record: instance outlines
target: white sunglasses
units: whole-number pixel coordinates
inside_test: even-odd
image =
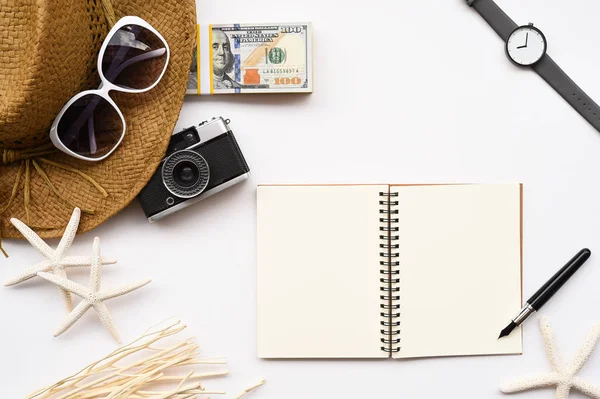
[[[97,69],[102,82],[97,90],[83,91],[71,98],[59,112],[52,125],[50,132],[51,141],[59,150],[81,160],[92,161],[100,161],[112,154],[124,138],[126,127],[124,116],[109,95],[110,90],[128,93],[141,93],[149,90],[156,86],[166,71],[170,55],[169,47],[162,35],[143,19],[133,16],[126,16],[117,21],[104,40],[99,54]]]

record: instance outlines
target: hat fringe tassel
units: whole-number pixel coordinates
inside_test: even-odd
[[[24,183],[24,205],[28,224],[30,220],[29,206],[30,202],[31,174],[30,163],[34,168],[41,178],[54,194],[73,208],[78,206],[61,194],[51,180],[43,168],[40,163],[52,166],[78,175],[93,185],[104,198],[109,197],[108,192],[93,178],[87,174],[77,169],[67,165],[46,159],[40,156],[54,152],[54,150],[38,149],[38,151],[28,153],[20,152],[13,150],[3,150],[2,158],[2,164],[7,164],[20,161],[20,165],[15,180],[8,203],[2,208],[0,208],[0,215],[6,212],[11,206],[17,194],[19,185],[24,172],[25,176]],[[0,223],[0,252],[8,259],[8,255],[2,246],[2,226]],[[88,208],[79,207],[83,213],[94,214],[94,209]],[[43,228],[32,226],[31,227],[38,230]]]

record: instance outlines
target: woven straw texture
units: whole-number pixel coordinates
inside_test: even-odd
[[[38,162],[63,199],[54,193],[40,174],[31,166],[29,221],[25,210],[26,194],[24,176],[19,180],[16,196],[8,209],[0,214],[0,231],[5,238],[23,238],[8,220],[13,217],[29,222],[42,237],[60,237],[74,205],[91,210],[95,213],[82,215],[78,233],[84,232],[99,225],[131,202],[148,181],[163,157],[182,105],[192,57],[196,17],[194,0],[110,0],[117,19],[127,15],[136,15],[146,20],[164,36],[170,46],[171,58],[165,75],[155,88],[143,94],[110,93],[126,118],[127,130],[123,142],[107,160],[100,162],[79,161],[61,152],[44,155],[46,159],[77,169],[95,179],[109,193],[106,198],[90,183],[77,174],[46,163]],[[85,89],[96,89],[100,83],[96,68],[99,49],[109,29],[103,10],[102,0],[2,0],[0,4],[0,212],[9,202],[21,162],[10,162],[22,152],[49,142],[48,131],[57,113],[71,96]]]

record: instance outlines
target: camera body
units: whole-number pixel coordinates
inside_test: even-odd
[[[139,194],[139,201],[149,222],[154,222],[181,209],[217,193],[248,178],[250,170],[229,126],[229,121],[219,117],[203,122],[198,125],[186,129],[173,135],[168,146],[166,157],[162,160],[157,170],[148,183]]]

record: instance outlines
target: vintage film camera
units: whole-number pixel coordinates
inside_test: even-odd
[[[139,201],[149,221],[153,222],[221,191],[248,178],[249,168],[229,126],[229,121],[219,117],[206,121],[177,133],[172,136],[165,159],[161,163],[147,185],[142,190],[139,195]]]

